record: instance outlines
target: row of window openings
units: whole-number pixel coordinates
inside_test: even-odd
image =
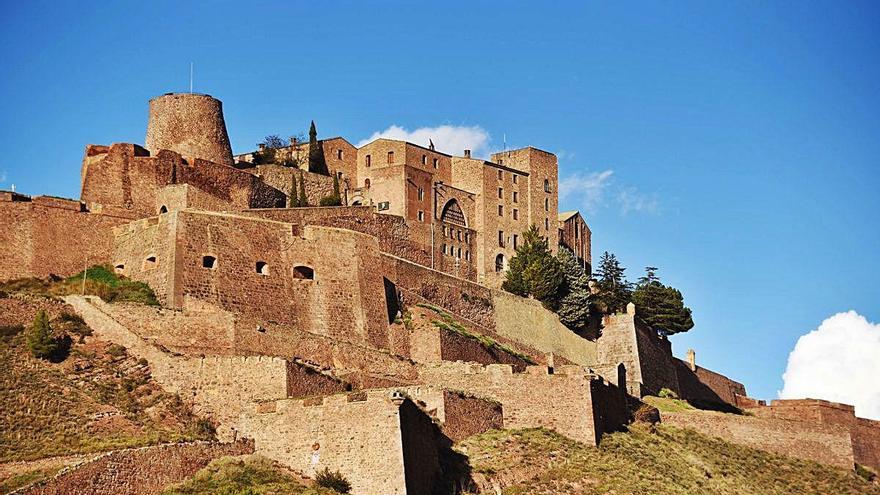
[[[460,230],[453,229],[448,227],[444,225],[443,228],[443,237],[447,237],[460,241],[464,240],[465,243],[469,242],[469,233],[464,231],[464,233]],[[462,233],[464,234],[462,237]]]
[[[544,185],[544,191],[548,193],[551,192],[550,184],[548,179],[544,179],[543,187]],[[498,170],[497,175],[498,173],[498,180],[503,180],[503,170]],[[512,174],[512,180],[515,185],[518,180],[518,174]],[[499,187],[499,197],[501,197],[500,194],[501,189]]]
[[[514,203],[518,203],[518,192],[513,190],[512,195],[512,200]],[[499,199],[503,199],[503,188],[498,187],[498,197]]]
[[[498,243],[499,247],[505,247],[506,242],[505,241],[505,236],[503,231],[498,231]],[[513,233],[512,238],[512,245],[513,249],[517,249],[518,245],[518,235]]]
[[[308,266],[300,265],[293,268],[292,273],[294,278],[301,279],[314,279],[314,270]],[[202,257],[202,267],[208,269],[216,269],[218,266],[218,261],[216,257],[207,255]],[[263,261],[257,261],[255,264],[255,273],[266,276],[269,275],[269,267],[267,263]],[[150,268],[156,264],[156,256],[150,256],[145,259],[145,268]],[[121,272],[125,269],[124,264],[119,264],[114,267],[117,272]]]
[[[455,256],[458,260],[462,258],[462,251],[461,247],[456,248],[455,246],[448,246],[445,244],[443,244],[441,250],[443,255]],[[464,257],[466,261],[470,261],[470,254],[469,250],[464,250]]]
[[[504,216],[504,209],[503,205],[498,205],[498,216]],[[512,216],[513,220],[518,220],[518,209],[512,209]]]
[[[387,164],[394,164],[394,151],[389,151],[387,154]],[[371,155],[365,155],[365,167],[371,167]],[[439,167],[439,160],[437,157],[432,159],[433,168],[438,169]],[[427,155],[422,155],[421,161],[423,165],[427,165],[428,159]]]
[[[518,183],[518,175],[514,173],[512,175],[512,181],[514,184]],[[503,170],[498,170],[497,175],[498,173],[498,180],[503,180]],[[500,161],[499,164],[501,164]]]

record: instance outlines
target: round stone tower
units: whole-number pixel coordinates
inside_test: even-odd
[[[168,93],[149,100],[149,119],[145,145],[152,155],[163,149],[175,151],[185,157],[198,158],[226,165],[233,165],[233,159],[220,101],[208,95],[184,93]]]

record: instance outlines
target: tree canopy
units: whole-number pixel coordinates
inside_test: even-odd
[[[656,331],[662,335],[670,335],[690,330],[694,325],[691,309],[685,306],[681,292],[675,288],[662,284],[658,276],[656,267],[646,267],[646,275],[640,278],[633,293],[632,298],[636,306],[637,315]]]
[[[632,300],[632,284],[625,279],[625,268],[621,266],[615,255],[605,251],[602,256],[596,272],[597,281],[596,286],[598,291],[595,297],[596,304],[603,313],[610,314],[624,311],[626,306]]]
[[[559,261],[550,252],[547,239],[541,236],[537,227],[533,225],[523,233],[523,244],[516,249],[516,255],[511,258],[508,270],[502,288],[507,291],[525,297],[530,296],[541,302],[546,308],[554,311],[558,309],[561,297],[564,293],[565,278]]]
[[[558,312],[560,321],[569,328],[573,330],[582,330],[589,324],[591,297],[589,282],[589,277],[573,252],[566,247],[560,246],[557,256],[564,278],[565,291],[560,300]]]

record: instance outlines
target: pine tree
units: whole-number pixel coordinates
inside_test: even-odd
[[[609,314],[625,311],[625,307],[632,300],[632,284],[627,281],[624,274],[625,270],[614,255],[605,251],[602,256],[599,267],[596,271],[598,292],[595,298],[597,305],[602,312]]]
[[[333,195],[338,198],[341,198],[341,193],[339,179],[338,174],[334,174],[333,179]]]
[[[330,175],[326,162],[323,150],[323,147],[317,139],[317,133],[314,121],[312,121],[310,126],[309,135],[309,152],[308,171],[323,175]]]
[[[588,276],[572,251],[567,248],[560,246],[557,256],[565,278],[566,292],[561,298],[558,313],[561,322],[572,330],[582,330],[589,324],[591,297]]]
[[[54,337],[49,322],[48,314],[43,310],[39,310],[36,315],[32,325],[27,334],[27,344],[29,349],[33,356],[42,359],[49,359],[55,356],[59,349],[59,343]]]
[[[502,288],[507,291],[522,296],[531,296],[538,300],[548,309],[555,310],[559,307],[559,300],[564,291],[565,278],[558,260],[551,253],[546,239],[540,235],[538,228],[533,225],[523,235],[523,244],[516,251],[516,255],[511,259]]]
[[[633,295],[633,301],[636,306],[637,315],[647,324],[660,334],[666,336],[690,330],[694,325],[691,309],[685,306],[681,292],[672,287],[662,284],[656,274],[657,267],[646,267],[646,275],[640,278]]]

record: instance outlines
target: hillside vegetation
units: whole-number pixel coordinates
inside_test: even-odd
[[[98,452],[182,440],[213,439],[213,428],[210,423],[195,416],[178,396],[166,393],[150,376],[149,362],[132,358],[122,347],[110,344],[91,336],[91,331],[66,304],[48,298],[31,296],[6,296],[0,295],[0,353],[0,463],[35,460],[53,456]],[[27,347],[24,334],[39,309],[47,311],[54,335],[70,335],[72,344],[62,362],[52,362],[33,357]],[[25,481],[40,474],[35,468],[33,473],[19,471],[13,475]],[[7,488],[8,477],[0,481]]]
[[[95,265],[71,277],[64,278],[50,277],[46,279],[30,278],[19,279],[0,283],[0,294],[13,295],[24,295],[50,297],[57,297],[73,294],[97,295],[107,302],[131,302],[158,306],[158,302],[151,288],[146,283],[133,281],[123,276],[116,274],[111,267],[104,265]]]
[[[639,494],[686,494],[741,495],[768,494],[779,495],[880,494],[880,486],[864,480],[852,472],[812,462],[789,458],[733,444],[689,430],[659,425],[654,429],[638,424],[632,426],[629,432],[606,435],[599,448],[588,447],[545,429],[491,431],[466,440],[457,448],[469,457],[474,481],[480,493],[493,493],[497,486],[504,495],[525,494]]]

